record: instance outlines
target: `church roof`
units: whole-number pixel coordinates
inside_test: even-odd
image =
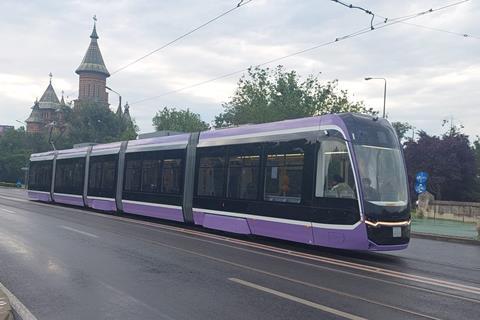
[[[38,102],[39,108],[42,109],[56,109],[60,106],[60,102],[54,90],[50,79],[50,82],[48,86],[42,96]]]
[[[96,24],[94,24],[93,30],[90,36],[91,39],[90,44],[84,57],[80,65],[75,72],[79,74],[83,72],[95,72],[103,74],[109,78],[110,74],[107,69],[104,62],[97,40],[99,38],[96,31]]]
[[[35,101],[35,103],[33,107],[32,106],[32,111],[29,117],[25,122],[34,122],[41,123],[43,120],[40,113],[39,106],[39,102],[37,101]]]
[[[128,101],[124,107],[124,119],[126,119],[126,120],[131,122],[132,121],[129,111],[129,106]]]

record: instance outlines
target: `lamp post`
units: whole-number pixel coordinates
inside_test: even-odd
[[[121,106],[122,100],[121,94],[107,86],[105,86],[106,89],[112,92],[113,92],[118,95],[119,99],[119,106]]]
[[[383,112],[383,118],[387,117],[386,116],[386,98],[387,80],[385,78],[377,77],[366,77],[365,79],[366,81],[373,80],[384,80],[384,95]]]

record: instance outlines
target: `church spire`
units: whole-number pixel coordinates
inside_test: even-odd
[[[97,39],[99,38],[96,31],[96,23],[97,19],[95,14],[93,17],[94,22],[93,31],[92,29],[92,34],[90,36],[91,39]]]
[[[110,74],[105,65],[98,43],[97,39],[99,38],[96,31],[96,23],[97,19],[94,15],[94,24],[92,32],[90,36],[91,39],[90,44],[84,57],[80,65],[75,72],[80,75],[83,72],[92,72],[99,73],[109,78]]]
[[[66,105],[64,97],[64,92],[63,90],[62,90],[61,94],[62,92],[60,103],[62,105]]]

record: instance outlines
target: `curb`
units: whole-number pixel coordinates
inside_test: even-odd
[[[6,294],[1,291],[0,289],[0,320],[14,320],[13,310],[10,304],[10,302]]]
[[[449,242],[460,243],[465,244],[476,245],[480,246],[480,241],[474,239],[461,237],[451,236],[441,235],[426,233],[416,233],[412,232],[411,235],[412,238],[416,238],[433,240]]]

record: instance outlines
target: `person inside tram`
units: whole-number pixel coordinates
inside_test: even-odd
[[[378,191],[374,188],[371,185],[371,180],[368,178],[363,178],[362,181],[365,199],[367,200],[376,201],[380,200],[380,196]]]
[[[353,189],[347,184],[341,176],[337,174],[338,175],[334,175],[332,182],[332,186],[331,190],[334,191],[339,198],[353,198],[355,197]]]

